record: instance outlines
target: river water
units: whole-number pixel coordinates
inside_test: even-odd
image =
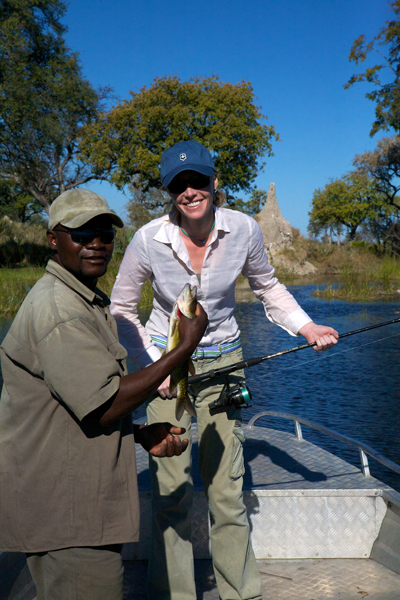
[[[272,410],[301,416],[368,444],[400,465],[400,322],[343,339],[331,350],[320,355],[310,348],[270,360],[246,370],[247,384],[252,394],[252,407],[243,411],[245,422],[261,410]],[[400,317],[400,302],[359,302],[327,301],[310,295],[317,285],[294,285],[288,287],[299,303],[315,322],[329,325],[343,333]],[[236,314],[241,331],[244,358],[268,355],[303,344],[305,339],[293,337],[267,320],[261,304],[245,292],[238,301]],[[303,436],[360,467],[358,450],[347,447],[307,427],[303,427]],[[400,476],[370,458],[370,473],[400,491]],[[278,419],[262,418],[257,424],[269,425],[293,432],[293,422]],[[10,321],[0,319],[0,342],[8,329]],[[140,317],[146,320],[146,310]]]

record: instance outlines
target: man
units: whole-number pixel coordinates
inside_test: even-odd
[[[0,349],[1,363],[4,382],[0,404],[0,550],[27,552],[29,567],[36,585],[38,600],[122,600],[122,563],[120,553],[122,543],[138,540],[139,512],[134,443],[138,442],[155,457],[181,455],[189,441],[178,438],[185,430],[165,422],[143,427],[132,425],[131,412],[141,405],[179,363],[190,356],[201,338],[207,325],[207,316],[199,305],[194,319],[180,319],[180,344],[161,360],[138,372],[127,375],[125,361],[126,351],[118,342],[115,322],[108,309],[109,300],[96,286],[98,278],[105,273],[112,254],[115,231],[112,226],[123,227],[122,221],[108,206],[105,199],[88,190],[79,189],[62,193],[52,204],[49,217],[48,243],[54,254],[47,266],[45,274],[27,295]]]

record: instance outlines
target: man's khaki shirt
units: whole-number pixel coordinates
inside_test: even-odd
[[[139,513],[134,440],[130,415],[104,429],[83,418],[110,399],[119,390],[120,378],[126,373],[125,350],[118,342],[115,322],[108,309],[108,300],[99,290],[91,291],[60,265],[50,259],[45,274],[28,294],[0,348],[1,363],[4,382],[0,403],[0,550],[36,552],[74,546],[95,546],[134,541],[138,539]]]

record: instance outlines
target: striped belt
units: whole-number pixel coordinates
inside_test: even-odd
[[[211,346],[197,347],[192,355],[192,359],[196,359],[217,358],[222,355],[229,353],[241,347],[241,341],[240,336],[231,342]],[[166,347],[167,338],[163,336],[159,335],[156,336],[152,335],[151,338],[156,346],[164,350]]]

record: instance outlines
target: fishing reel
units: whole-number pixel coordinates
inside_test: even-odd
[[[237,408],[249,408],[252,406],[249,402],[252,398],[250,390],[246,385],[244,379],[239,380],[237,384],[231,386],[227,377],[226,382],[219,397],[216,401],[209,403],[210,414],[214,414],[223,410],[228,406],[233,405]]]

